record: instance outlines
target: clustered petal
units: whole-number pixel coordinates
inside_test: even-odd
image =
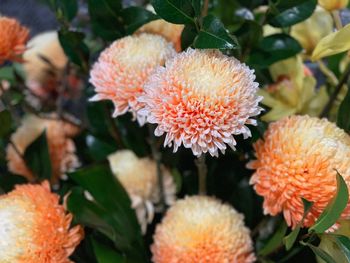
[[[16,146],[14,147],[10,143],[7,148],[7,153],[8,167],[11,172],[25,177],[30,181],[35,181],[35,176],[25,163],[22,156],[29,145],[33,142],[46,130],[46,133],[50,157],[52,169],[52,183],[56,184],[60,178],[64,178],[65,173],[79,166],[79,162],[75,153],[75,145],[71,138],[80,130],[75,126],[69,123],[56,119],[43,119],[33,115],[29,115],[23,119],[21,126],[17,130],[11,137],[12,143]]]
[[[259,141],[254,144],[256,159],[249,163],[248,167],[256,170],[250,181],[257,193],[265,198],[263,205],[265,214],[276,215],[282,211],[288,225],[294,227],[302,220],[304,210],[301,197],[314,203],[303,224],[306,228],[311,226],[323,211],[336,192],[336,169],[344,178],[346,182],[350,187],[350,136],[334,124],[324,119],[314,118],[307,116],[293,116],[284,118],[271,124],[264,135],[264,139]],[[340,218],[350,218],[350,204]]]
[[[139,97],[139,101],[145,104],[144,108],[140,110],[138,114],[146,116],[148,122],[158,124],[155,133],[158,137],[166,133],[164,144],[170,146],[174,145],[174,153],[182,143],[187,148],[191,148],[195,156],[199,156],[203,153],[209,152],[213,156],[218,156],[218,150],[224,152],[227,144],[233,148],[237,144],[233,136],[242,134],[246,138],[252,135],[246,124],[256,124],[255,120],[250,118],[259,114],[262,110],[258,105],[262,98],[256,95],[258,88],[258,83],[254,82],[255,76],[253,71],[233,57],[226,56],[219,52],[188,49],[188,50],[177,55],[172,59],[168,60],[165,67],[158,67],[156,71],[145,85],[145,94]]]
[[[83,230],[79,225],[71,228],[72,215],[66,212],[63,206],[59,204],[59,196],[50,192],[49,182],[45,182],[41,185],[26,185],[16,186],[15,190],[5,195],[0,196],[0,262],[7,263],[44,263],[49,262],[62,263],[66,263],[70,262],[69,257],[83,238],[84,234]]]
[[[154,243],[151,248],[153,255],[153,262],[158,263],[167,263],[171,262],[192,263],[196,262],[207,263],[219,263],[226,262],[249,263],[255,261],[252,242],[249,233],[249,229],[245,227],[243,220],[243,216],[228,205],[222,204],[217,200],[209,197],[199,196],[193,196],[177,201],[167,212],[161,224],[157,226],[154,238]]]
[[[164,64],[167,59],[173,56],[176,52],[172,44],[168,42],[161,36],[144,33],[138,35],[125,37],[114,42],[105,50],[101,54],[90,73],[90,81],[95,87],[96,95],[91,99],[92,101],[103,100],[110,100],[114,103],[115,109],[113,116],[116,117],[130,111],[136,116],[141,125],[144,123],[144,118],[136,115],[137,111],[143,106],[137,99],[142,93],[144,84],[147,79],[154,71],[157,66]]]
[[[132,206],[135,210],[143,231],[145,234],[147,224],[152,222],[154,214],[154,206],[160,203],[160,191],[157,178],[157,165],[155,161],[148,158],[138,158],[131,150],[121,150],[108,157],[112,172],[118,179],[130,196],[132,202]],[[173,178],[169,170],[162,166],[161,168],[163,179],[163,186],[165,202],[168,206],[175,202],[176,188]]]
[[[29,30],[23,26],[15,19],[0,16],[0,65],[3,64],[6,60],[20,61],[20,56],[25,50],[26,46],[26,42],[29,36]]]

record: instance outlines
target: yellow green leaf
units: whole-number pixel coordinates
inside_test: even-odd
[[[340,30],[329,35],[325,37],[319,42],[314,51],[312,55],[312,59],[313,61],[321,59],[321,58],[340,53],[346,51],[350,49],[350,24]]]

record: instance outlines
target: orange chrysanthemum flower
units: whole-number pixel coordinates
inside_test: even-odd
[[[136,33],[143,32],[159,35],[162,36],[168,41],[173,43],[176,50],[176,51],[180,52],[181,50],[181,35],[184,28],[184,26],[183,25],[173,24],[166,21],[162,19],[157,19],[159,20],[152,21],[142,26]]]
[[[167,59],[173,56],[176,52],[171,43],[167,42],[164,38],[160,36],[143,33],[139,35],[125,37],[116,41],[101,54],[90,73],[90,82],[95,86],[97,94],[91,99],[92,101],[105,100],[111,100],[115,106],[113,117],[121,115],[128,111],[132,112],[137,118],[141,125],[144,123],[144,118],[136,114],[142,104],[136,100],[142,94],[144,84],[147,79],[154,71],[157,66],[164,64]]]
[[[15,262],[22,263],[44,263],[48,262],[63,263],[71,262],[68,257],[72,254],[75,248],[83,238],[84,234],[83,230],[80,226],[70,227],[72,219],[72,215],[66,212],[63,206],[59,204],[59,196],[50,192],[49,183],[45,182],[41,185],[26,185],[16,186],[15,190],[7,194],[0,197],[0,237],[0,262],[7,263],[11,263]]]
[[[225,56],[219,52],[188,49],[188,50],[177,55],[172,60],[166,61],[166,67],[159,67],[149,79],[145,86],[145,94],[138,100],[145,103],[145,107],[138,113],[147,117],[148,122],[159,124],[154,133],[159,136],[166,133],[164,144],[170,146],[174,143],[174,153],[182,143],[187,148],[191,148],[195,156],[208,152],[213,156],[218,156],[218,150],[225,151],[226,147],[225,143],[234,149],[236,142],[233,136],[241,134],[246,138],[252,134],[245,124],[257,124],[251,117],[260,114],[261,108],[257,105],[262,98],[256,95],[258,88],[258,83],[254,82],[255,76],[252,70],[234,58]]]
[[[314,118],[307,116],[290,116],[282,119],[270,125],[263,138],[254,144],[257,160],[251,161],[247,166],[256,170],[250,181],[258,194],[264,197],[264,213],[274,215],[282,212],[288,225],[294,227],[301,221],[304,209],[301,197],[314,203],[304,222],[305,227],[311,226],[323,211],[336,192],[336,168],[350,187],[350,136],[330,122],[325,119]],[[350,218],[350,204],[341,217],[341,218]]]
[[[46,130],[46,133],[52,168],[52,183],[57,183],[60,178],[64,178],[65,173],[68,171],[78,167],[79,163],[75,153],[75,147],[74,143],[71,139],[71,137],[78,133],[79,129],[71,124],[58,120],[52,119],[42,119],[32,115],[24,118],[22,124],[11,137],[12,142],[14,143],[17,149],[15,149],[10,143],[7,148],[7,153],[8,167],[11,172],[25,177],[30,181],[34,181],[35,177],[25,163],[21,155],[25,152],[26,148]]]
[[[161,224],[157,226],[154,238],[154,243],[151,248],[153,255],[153,261],[156,263],[167,263],[171,262],[192,263],[196,262],[207,263],[218,263],[227,262],[248,263],[256,261],[253,252],[253,247],[248,228],[245,227],[243,220],[243,215],[236,212],[233,208],[228,205],[222,204],[215,199],[202,196],[192,196],[176,202],[168,211]]]
[[[25,27],[20,25],[18,21],[14,19],[6,17],[0,17],[0,65],[4,63],[7,60],[21,61],[19,57],[25,50],[26,46],[26,42],[29,36],[29,30]]]

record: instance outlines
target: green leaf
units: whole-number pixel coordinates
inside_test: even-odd
[[[111,41],[121,37],[124,33],[124,27],[123,29],[122,19],[119,14],[122,7],[120,0],[88,0],[88,8],[91,20],[92,29],[94,33],[104,39],[104,40]]]
[[[321,39],[313,51],[311,59],[314,61],[319,59],[346,51],[350,50],[350,24],[347,25],[341,29],[333,33],[328,35]]]
[[[287,226],[285,222],[283,221],[278,228],[273,236],[269,239],[267,243],[258,253],[261,256],[265,256],[267,255],[273,251],[282,244],[283,240],[283,238],[285,235],[288,227]]]
[[[343,253],[346,258],[349,263],[350,261],[350,238],[346,237],[348,236],[338,235],[332,235],[336,243]]]
[[[122,10],[121,16],[122,16],[126,25],[126,32],[127,34],[131,34],[137,30],[138,28],[147,23],[151,21],[159,19],[159,17],[153,13],[145,9],[140,7],[133,6]]]
[[[91,239],[93,247],[94,252],[98,263],[126,263],[126,262],[125,258],[114,250],[98,241],[94,239]]]
[[[74,63],[86,70],[88,69],[89,50],[85,43],[83,41],[85,36],[83,33],[79,32],[72,31],[68,31],[64,29],[61,29],[58,33],[60,43],[65,53],[73,63]]]
[[[94,160],[99,161],[105,160],[108,155],[116,151],[117,149],[116,145],[111,144],[104,141],[103,140],[91,135],[87,135],[89,136],[86,136],[86,143],[89,148],[89,151],[91,156]]]
[[[78,4],[77,0],[59,0],[61,1],[57,1],[58,7],[61,11],[63,15],[66,20],[70,21],[76,16],[78,9]]]
[[[52,172],[50,155],[46,135],[46,131],[45,131],[28,146],[25,151],[23,157],[26,163],[29,168],[38,178],[42,179],[46,179],[50,180]]]
[[[114,242],[118,241],[122,242],[125,240],[118,238],[113,227],[113,221],[110,216],[108,212],[96,203],[87,200],[84,196],[83,189],[76,187],[72,189],[67,200],[67,205],[68,209],[74,216],[75,220],[79,223],[99,231]],[[120,243],[121,245],[124,243]]]
[[[212,15],[207,15],[209,16],[204,17],[202,27],[199,33],[194,42],[194,47],[202,49],[235,49],[239,47],[237,40],[229,34],[222,23],[219,19]]]
[[[248,64],[252,65],[258,68],[262,68],[267,67],[278,61],[291,57],[297,54],[302,51],[302,48],[298,42],[293,38],[288,35],[284,34],[275,34],[266,37],[262,39],[257,48],[257,49],[252,52],[248,61]]]
[[[195,11],[191,0],[152,0],[151,2],[157,14],[165,20],[172,23],[177,24],[194,24],[195,22],[194,21]]]
[[[302,197],[302,201],[304,206],[304,212],[303,217],[301,221],[291,233],[285,237],[284,237],[283,241],[285,245],[287,251],[291,249],[293,246],[297,238],[301,228],[301,226],[304,220],[311,208],[313,204],[313,202],[311,202],[303,198]]]
[[[349,88],[345,97],[341,103],[339,107],[337,118],[337,125],[341,128],[348,132],[350,131],[350,90]]]
[[[298,23],[306,19],[311,16],[315,9],[317,5],[317,0],[296,0],[292,1],[279,1],[274,5],[274,9],[268,17],[268,22],[275,27],[288,27]]]
[[[197,35],[197,31],[195,26],[193,25],[186,25],[183,30],[181,36],[181,46],[182,50],[186,50],[188,47],[192,46],[193,42]]]
[[[0,124],[1,122],[0,129],[0,138],[1,138],[7,135],[11,132],[12,128],[12,118],[11,113],[7,110],[2,110],[0,113]]]
[[[201,13],[201,11],[202,1],[200,0],[191,0],[192,4],[196,17],[200,17]]]
[[[314,231],[317,233],[322,233],[334,225],[347,205],[349,197],[348,189],[346,183],[341,175],[337,172],[336,176],[337,182],[337,191],[335,195],[324,210],[315,223],[310,229],[309,227],[309,232]]]
[[[94,166],[77,171],[68,175],[68,176],[90,193],[94,199],[95,208],[90,205],[91,209],[98,209],[101,211],[95,211],[97,216],[102,215],[107,222],[109,226],[113,228],[112,237],[116,247],[127,255],[127,257],[138,262],[142,262],[145,256],[144,252],[145,252],[140,228],[134,211],[131,207],[131,203],[127,193],[112,173],[108,167],[100,166]]]
[[[299,223],[294,230],[288,235],[285,238],[284,236],[283,242],[285,245],[287,251],[291,249],[293,246],[297,238],[301,228],[301,226]]]
[[[328,253],[321,249],[311,244],[303,242],[300,242],[302,245],[307,246],[313,251],[315,255],[316,255],[322,259],[327,263],[336,263],[336,262]]]

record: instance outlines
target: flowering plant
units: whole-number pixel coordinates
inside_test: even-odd
[[[97,262],[213,263],[288,262],[350,262],[350,203],[349,199],[350,173],[350,58],[350,26],[346,20],[348,0],[300,0],[296,1],[232,0],[153,0],[148,3],[129,5],[120,0],[45,0],[60,25],[57,30],[30,36],[30,29],[13,17],[0,16],[0,262]]]

